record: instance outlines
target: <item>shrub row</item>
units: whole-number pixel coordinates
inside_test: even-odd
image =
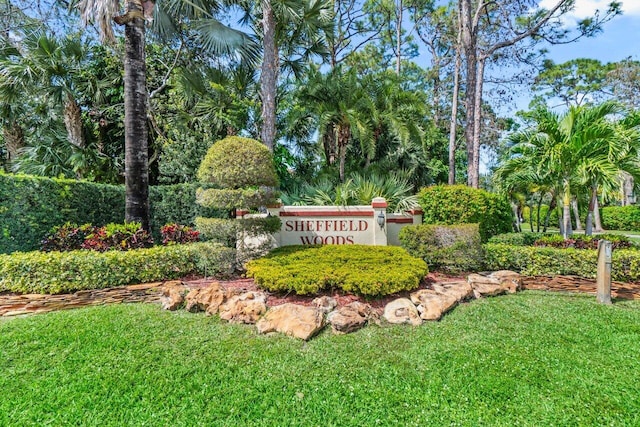
[[[124,252],[120,251],[99,252],[89,251],[49,252],[45,253],[36,251],[0,255],[0,292],[7,291],[22,293],[64,293],[87,289],[97,289],[178,278],[189,274],[224,275],[231,273],[235,262],[235,250],[208,243],[196,243],[184,245],[161,246]]]
[[[547,247],[517,246],[490,243],[485,245],[485,265],[488,270],[499,270],[506,269],[518,271],[525,275],[576,275],[593,279],[596,275],[597,255],[597,250],[560,249]],[[626,250],[622,249],[613,251],[612,268],[612,278],[619,281],[632,282],[640,280],[640,252],[633,250]]]
[[[640,231],[640,207],[635,205],[628,206],[611,206],[602,208],[601,213],[602,226],[606,229],[630,231]]]
[[[519,246],[531,246],[538,240],[547,234],[542,233],[522,232],[512,232],[497,235],[492,237],[488,240],[488,243],[505,244]]]
[[[53,227],[62,225],[68,222],[101,226],[111,223],[123,223],[125,207],[125,187],[64,179],[56,179],[19,175],[10,175],[0,174],[0,253],[10,253],[16,251],[28,251],[38,249],[41,241]],[[155,186],[150,188],[151,227],[155,238],[159,239],[160,226],[170,223],[193,225],[195,217],[200,216],[214,217],[220,215],[222,211],[205,208],[195,204],[196,184],[180,184],[168,186]]]
[[[607,240],[611,242],[613,249],[628,249],[632,247],[632,244],[628,237],[623,235],[607,234],[596,235],[596,236],[573,235],[566,239],[564,239],[562,235],[556,234],[550,235],[542,236],[533,243],[534,246],[543,247],[568,248],[583,249],[597,249],[600,240]]]
[[[253,277],[259,287],[272,291],[292,291],[298,294],[313,294],[327,288],[338,288],[348,292],[358,293],[364,295],[386,295],[402,291],[415,289],[428,272],[425,262],[408,254],[404,249],[397,247],[350,245],[339,246],[334,245],[324,246],[288,246],[276,249],[263,258],[248,262],[246,266],[248,277]]]
[[[402,246],[413,256],[422,258],[430,268],[455,273],[463,271],[474,271],[481,268],[483,260],[483,249],[481,244],[478,224],[444,225],[436,225],[422,224],[424,225],[408,226],[401,229],[399,236]]]
[[[443,224],[450,225],[455,224],[478,223],[482,241],[486,242],[491,236],[512,231],[514,222],[513,213],[506,198],[483,190],[476,189],[462,185],[441,185],[423,188],[418,195],[418,200],[424,212],[424,222],[428,224]]]

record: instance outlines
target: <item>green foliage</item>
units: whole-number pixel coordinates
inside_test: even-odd
[[[399,239],[403,247],[413,256],[421,258],[427,263],[430,269],[442,270],[455,273],[463,271],[476,271],[481,268],[484,255],[481,243],[478,224],[438,225],[423,224],[404,227],[400,230]]]
[[[513,227],[513,214],[508,202],[504,197],[479,189],[475,189],[462,185],[441,185],[423,188],[418,195],[418,201],[424,211],[424,222],[428,224],[455,224],[478,223],[481,238],[483,242],[487,241],[491,236],[512,231]]]
[[[205,240],[216,242],[228,247],[236,247],[237,235],[240,231],[249,236],[258,236],[268,234],[272,234],[279,231],[281,227],[281,223],[278,217],[231,219],[209,218],[198,217],[195,221],[196,227]]]
[[[219,271],[228,271],[230,267],[222,262],[230,250],[213,244],[205,243],[183,245],[157,246],[152,248],[127,251],[112,251],[104,252],[86,251],[52,252],[45,253],[36,251],[0,255],[0,292],[7,291],[22,293],[64,293],[87,289],[96,289],[177,278],[194,273],[202,273],[206,265],[209,275]],[[216,260],[221,263],[215,266],[211,260]]]
[[[29,251],[39,248],[42,240],[53,228],[68,223],[102,225],[110,223],[123,223],[125,197],[123,186],[117,186],[73,180],[48,178],[20,175],[8,175],[0,174],[0,253],[9,253],[17,251]],[[150,201],[152,233],[160,241],[159,229],[166,224],[175,223],[192,225],[196,216],[221,216],[221,211],[200,206],[195,203],[197,184],[181,184],[166,186],[150,186]]]
[[[203,189],[199,188],[196,193],[196,201],[198,205],[215,209],[222,209],[231,210],[237,208],[255,208],[275,203],[276,199],[275,194],[270,188],[266,187],[260,188],[228,189]]]
[[[258,141],[251,139],[234,136],[225,138],[217,142],[209,149],[198,170],[197,177],[202,182],[210,183],[217,187],[228,189],[238,189],[251,186],[259,186],[276,187],[278,182],[272,154],[267,147]]]
[[[515,231],[511,233],[505,233],[493,236],[488,240],[488,243],[503,244],[519,246],[529,246],[533,245],[536,241],[546,234],[541,233],[523,232],[516,233]]]
[[[601,208],[601,215],[602,225],[605,229],[629,231],[640,231],[640,207],[635,205],[631,205],[627,206],[612,206]]]
[[[89,223],[99,225],[122,222],[124,218],[124,187],[61,179],[54,179],[17,175],[0,175],[0,254],[38,249],[41,241],[53,227],[70,222],[80,224]]]
[[[416,289],[428,271],[426,264],[422,260],[410,256],[404,249],[397,247],[382,247],[354,245],[326,245],[324,246],[288,246],[276,249],[263,258],[246,263],[247,276],[255,279],[258,286],[271,291],[292,291],[298,294],[313,294],[328,288],[338,288],[344,291],[368,295],[386,295],[402,291]]]
[[[562,235],[555,234],[551,235],[545,235],[541,237],[534,242],[534,246],[543,247],[568,248],[583,249],[597,249],[600,240],[609,240],[612,244],[612,249],[626,249],[631,247],[632,243],[628,237],[623,235],[607,234],[592,236],[587,236],[575,234],[566,239]]]
[[[579,250],[574,248],[562,249],[546,247],[518,246],[491,243],[484,245],[486,253],[486,268],[490,270],[497,270],[508,269],[518,271],[525,275],[575,275],[590,278],[596,277],[597,251],[593,250]],[[640,252],[636,250],[628,250],[622,249],[613,251],[612,276],[613,280],[628,282],[634,282],[640,280]]]

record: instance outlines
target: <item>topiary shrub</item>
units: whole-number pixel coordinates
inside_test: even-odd
[[[247,276],[255,279],[259,287],[272,291],[294,292],[301,295],[314,294],[327,288],[337,288],[347,292],[352,292],[371,296],[386,295],[402,291],[416,289],[429,270],[423,260],[412,257],[403,248],[386,246],[340,245],[326,245],[324,246],[288,246],[276,249],[264,257],[247,263]]]
[[[443,224],[450,225],[455,224],[478,223],[481,238],[484,243],[492,236],[503,233],[513,231],[513,214],[510,206],[506,198],[486,191],[461,185],[441,185],[423,188],[418,195],[418,200],[424,212],[424,223],[429,224]]]
[[[403,247],[412,255],[424,259],[430,269],[436,269],[454,273],[465,271],[478,271],[483,265],[483,250],[480,237],[478,224],[444,225],[437,225],[424,224],[420,225],[408,226],[400,230],[399,239]]]
[[[216,188],[198,188],[195,201],[200,205],[209,208],[225,209],[232,212],[239,208],[254,209],[276,203],[276,194],[272,187],[278,184],[277,177],[272,154],[266,146],[255,140],[238,137],[229,137],[217,142],[210,148],[202,162],[198,172],[198,179]],[[198,217],[195,225],[205,238],[219,242],[233,248],[238,248],[238,262],[263,254],[274,246],[269,238],[254,238],[261,235],[266,236],[280,228],[280,218],[232,219],[228,220]]]
[[[63,293],[89,289],[96,289],[179,278],[190,274],[227,275],[234,269],[235,252],[230,249],[210,243],[196,243],[184,245],[158,246],[151,248],[126,251],[114,251],[100,252],[83,250],[66,252],[19,252],[0,256],[0,292],[5,291],[21,293]]]
[[[278,181],[272,154],[266,146],[258,141],[253,139],[231,136],[218,141],[210,147],[199,168],[197,175],[200,182],[210,183],[216,187],[230,189],[239,189],[254,186],[261,186],[274,187],[278,185]]]

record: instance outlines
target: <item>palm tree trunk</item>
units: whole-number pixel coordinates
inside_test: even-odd
[[[278,48],[276,42],[276,21],[270,0],[261,0],[263,16],[262,22],[263,34],[263,59],[260,78],[260,92],[262,100],[262,107],[261,111],[262,119],[261,138],[263,143],[272,151],[275,142],[276,132],[276,104],[277,78],[279,66],[278,59]]]
[[[594,214],[595,230],[593,231],[599,232],[603,232],[604,230],[603,226],[602,226],[600,214],[599,209],[599,202],[596,194],[594,205]]]
[[[86,147],[83,129],[81,110],[72,94],[67,94],[67,97],[64,103],[64,122],[69,142],[76,147],[82,149]]]
[[[580,218],[579,213],[578,203],[576,198],[573,198],[571,202],[572,212],[573,210],[575,220],[576,228],[576,230],[582,230],[582,226]]]
[[[595,205],[597,201],[597,187],[593,186],[591,190],[591,195],[589,203],[588,210],[585,227],[585,235],[590,236],[593,234],[593,218]]]
[[[563,192],[563,201],[562,230],[562,236],[566,239],[572,234],[571,231],[572,226],[571,221],[571,196],[569,184],[565,181]]]
[[[537,222],[536,228],[536,232],[540,233],[540,226],[541,220],[540,216],[541,212],[541,208],[543,199],[543,195],[541,192],[539,199],[537,203],[537,209],[536,224]],[[533,231],[533,227],[531,230]]]
[[[140,222],[145,230],[149,230],[148,169],[147,112],[147,99],[145,53],[145,33],[144,20],[140,17],[136,17],[125,24],[124,92],[125,114],[125,183],[126,193],[125,222]],[[143,9],[140,0],[127,0],[126,5],[126,13],[142,13]]]
[[[548,228],[551,214],[554,209],[556,209],[557,205],[557,200],[556,195],[552,193],[552,197],[550,203],[545,219],[543,229],[543,233],[546,233]]]
[[[346,153],[350,135],[350,131],[349,127],[345,126],[338,126],[338,140],[339,162],[339,176],[340,182],[345,182],[345,173]]]
[[[20,125],[16,121],[12,121],[3,125],[3,135],[7,152],[7,160],[9,163],[17,158],[19,152],[25,145],[24,137],[24,133]]]

